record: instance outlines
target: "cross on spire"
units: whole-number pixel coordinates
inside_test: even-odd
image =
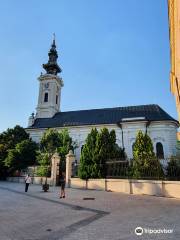
[[[55,45],[55,41],[56,37],[55,33],[53,33],[53,44],[51,45]]]

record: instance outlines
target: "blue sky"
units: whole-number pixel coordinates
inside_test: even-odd
[[[56,35],[56,41],[59,54],[58,61],[63,70],[62,75],[64,82],[64,86],[62,90],[61,105],[61,111],[135,105],[148,104],[158,104],[172,116],[177,118],[174,96],[170,92],[169,73],[170,67],[167,0],[111,0],[58,0],[46,1],[40,0],[22,1],[7,0],[1,2],[0,27],[0,67],[1,71],[0,78],[0,132],[18,124],[26,128],[29,115],[34,111],[37,105],[38,90],[39,86],[37,78],[43,70],[41,65],[48,60],[48,53],[54,31]]]

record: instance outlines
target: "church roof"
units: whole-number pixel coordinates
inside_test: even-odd
[[[127,121],[145,121],[143,120],[152,121],[173,121],[177,123],[179,122],[173,118],[160,107],[157,105],[154,104],[150,105],[144,105],[134,106],[122,107],[108,108],[98,109],[82,110],[63,112],[59,112],[55,114],[52,118],[37,118],[34,123],[30,128],[52,128],[56,127],[77,126],[90,125],[111,124],[115,124]]]

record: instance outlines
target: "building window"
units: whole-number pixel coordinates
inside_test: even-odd
[[[56,104],[58,104],[58,95],[56,95]]]
[[[44,98],[44,102],[48,102],[48,93],[45,93]]]
[[[132,155],[134,151],[135,141],[132,145]]]
[[[157,144],[156,142],[156,154],[157,158],[162,159],[164,159],[164,152],[162,143],[158,142]]]

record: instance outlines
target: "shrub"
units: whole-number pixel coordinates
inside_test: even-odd
[[[163,171],[162,167],[159,161],[155,156],[155,155],[151,138],[146,134],[148,133],[143,134],[143,132],[139,131],[136,138],[133,150],[133,159],[131,167],[131,173],[133,178],[158,178],[156,179],[162,178],[164,174]]]
[[[180,180],[180,159],[179,159],[172,157],[168,163],[168,165],[166,169],[166,175],[169,180]]]

